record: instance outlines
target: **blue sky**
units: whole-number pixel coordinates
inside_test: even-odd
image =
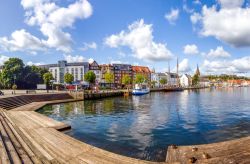
[[[239,0],[214,0],[210,1],[194,0],[109,0],[66,0],[62,1],[56,0],[21,0],[21,2],[16,0],[6,1],[0,0],[0,18],[1,22],[0,31],[0,65],[10,57],[18,57],[23,59],[26,64],[45,64],[54,63],[60,60],[65,59],[70,62],[79,61],[86,61],[91,58],[101,64],[114,62],[121,63],[130,63],[136,65],[144,65],[154,68],[158,71],[164,71],[168,69],[168,60],[170,64],[173,71],[176,64],[176,58],[179,57],[180,71],[183,72],[192,73],[198,63],[204,74],[216,74],[220,73],[241,74],[247,74],[250,70],[250,58],[249,53],[250,39],[250,10],[248,6],[249,1]]]

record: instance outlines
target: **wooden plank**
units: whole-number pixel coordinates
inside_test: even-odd
[[[44,156],[48,161],[49,159],[49,161],[54,159],[50,154],[45,151],[43,147],[36,142],[24,129],[20,127],[19,129],[20,129],[25,136],[25,137],[29,138],[28,139],[32,144],[39,152],[35,154],[37,155],[38,154],[39,154],[42,156]]]
[[[3,126],[8,134],[9,137],[18,154],[22,161],[23,162],[28,164],[33,162],[31,160],[29,157],[18,141],[9,127],[6,123],[4,119],[2,119],[4,118],[0,116],[0,120],[1,120]]]
[[[6,122],[9,126],[13,132],[20,144],[24,149],[28,155],[32,160],[34,163],[38,164],[42,163],[41,162],[35,155],[28,145],[27,145],[23,139],[20,135],[20,133],[19,135],[14,127],[14,125],[13,125],[9,122],[8,121],[10,120],[6,121]]]
[[[6,149],[4,145],[1,133],[0,134],[0,163],[5,164],[9,164],[10,162]]]
[[[22,163],[13,145],[12,146],[12,142],[11,142],[9,137],[6,132],[1,122],[0,124],[0,131],[2,135],[2,137],[6,150],[6,151],[8,154],[11,162],[15,163],[16,164],[20,164]]]

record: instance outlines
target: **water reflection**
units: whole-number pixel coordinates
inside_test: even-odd
[[[110,151],[128,156],[150,160],[165,161],[166,149],[169,144],[187,145],[192,144],[202,144],[226,140],[246,136],[250,134],[250,98],[249,94],[250,89],[246,88],[228,89],[213,89],[167,93],[152,93],[144,96],[124,98],[124,97],[109,98],[101,100],[69,103],[44,107],[39,112],[58,120],[71,124],[72,130],[66,134],[93,145]]]

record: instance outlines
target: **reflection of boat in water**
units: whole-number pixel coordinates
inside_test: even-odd
[[[132,92],[133,95],[142,95],[147,94],[151,91],[150,90],[148,86],[144,84],[135,84],[135,87]]]

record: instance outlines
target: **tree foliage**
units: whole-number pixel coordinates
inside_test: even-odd
[[[151,81],[151,86],[154,87],[156,86],[157,81]]]
[[[124,75],[122,78],[122,84],[127,85],[131,84],[131,79],[129,75]]]
[[[84,80],[90,83],[91,84],[95,83],[96,77],[95,73],[92,71],[88,71],[84,76]]]
[[[146,82],[146,80],[145,76],[141,74],[137,74],[135,78],[135,81],[134,81],[136,84],[140,84]]]
[[[106,72],[104,75],[105,82],[108,83],[113,83],[114,81],[114,74],[109,72]]]
[[[43,69],[36,66],[25,66],[22,60],[18,58],[10,58],[9,60],[4,63],[2,72],[0,74],[0,87],[10,89],[14,84],[14,80],[19,89],[31,89],[36,88],[36,84],[41,83],[43,83],[43,78],[42,78],[44,73],[49,72],[45,69]]]
[[[199,83],[199,78],[198,74],[194,74],[194,76],[192,78],[192,85],[197,86]]]
[[[68,84],[71,84],[74,80],[74,76],[72,74],[68,73],[67,72],[64,76],[64,82]]]
[[[163,85],[167,84],[167,78],[161,78],[159,82],[160,82],[161,85]]]
[[[48,72],[44,74],[43,77],[44,83],[48,86],[51,82],[52,79],[53,81],[53,75],[49,72]]]

